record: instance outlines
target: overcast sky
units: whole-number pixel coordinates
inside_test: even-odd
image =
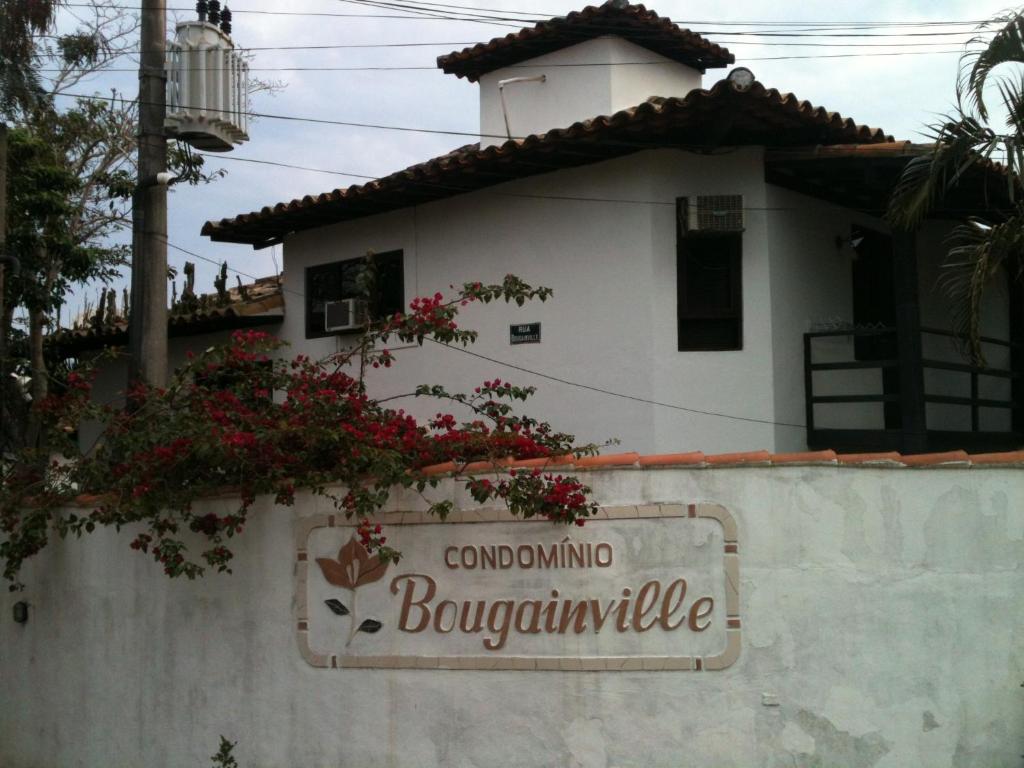
[[[753,38],[729,34],[727,30],[765,31],[761,26],[721,27],[722,22],[973,21],[987,18],[1005,9],[1005,0],[948,0],[832,2],[733,0],[661,0],[651,8],[731,49],[738,64],[751,68],[762,83],[886,131],[899,139],[921,139],[921,126],[952,106],[958,54],[969,35],[862,38],[799,37],[818,46],[779,45],[796,38]],[[251,66],[258,77],[283,81],[287,86],[275,96],[256,94],[251,108],[256,112],[411,127],[472,132],[478,130],[477,85],[436,70],[317,72],[260,70],[284,67],[433,66],[437,55],[514,31],[518,27],[447,20],[284,16],[243,13],[247,10],[385,14],[341,0],[296,0],[286,3],[263,0],[237,0],[233,36],[237,47],[387,43],[446,43],[435,47],[370,49],[255,51]],[[361,182],[355,178],[214,159],[209,165],[226,169],[229,175],[210,186],[176,189],[170,197],[169,238],[172,243],[257,277],[272,273],[281,248],[256,251],[245,245],[214,244],[198,234],[206,219],[232,216],[279,202]],[[445,152],[472,139],[446,135],[351,128],[262,119],[250,124],[250,140],[227,156],[259,159],[379,177]],[[458,4],[530,13],[544,18],[582,8],[582,4],[553,0],[451,0]],[[134,92],[137,80],[131,73],[105,73],[76,88],[80,92],[108,93],[111,86]],[[212,291],[213,264],[197,263],[197,289]],[[168,0],[180,20],[194,18],[190,0]],[[727,70],[711,70],[704,77],[705,88],[726,75]],[[930,43],[913,47],[864,47],[864,43]],[[179,267],[190,257],[171,249],[168,260]],[[814,59],[768,60],[763,57],[815,55]],[[913,51],[912,55],[872,56],[867,53]],[[958,29],[931,27],[911,30],[920,33]],[[843,53],[862,54],[851,58],[825,57]],[[827,47],[843,42],[860,44],[856,47]],[[892,28],[870,31],[893,35]]]

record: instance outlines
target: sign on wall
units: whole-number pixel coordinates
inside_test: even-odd
[[[381,520],[389,526],[389,541],[404,554],[399,564],[382,563],[359,544],[352,525],[339,514],[300,519],[297,546],[297,625],[300,648],[309,664],[319,667],[556,670],[717,670],[730,666],[740,654],[737,531],[732,517],[721,505],[665,505],[605,508],[581,529],[513,519],[505,510],[456,511],[443,523],[422,513],[390,513]]]
[[[510,325],[510,342],[512,345],[541,342],[541,322],[534,322],[536,323],[518,324]]]

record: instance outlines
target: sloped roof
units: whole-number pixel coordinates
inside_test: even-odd
[[[880,129],[857,124],[853,120],[758,83],[741,92],[724,79],[708,90],[697,88],[684,97],[654,97],[637,106],[536,135],[481,149],[478,144],[469,145],[374,181],[282,203],[233,218],[206,222],[201,233],[216,241],[247,243],[259,248],[276,243],[289,233],[424,203],[555,170],[585,165],[645,150],[664,148],[708,150],[718,147],[757,145],[772,147],[882,143],[894,141]]]
[[[735,58],[728,50],[713,43],[696,33],[680,27],[642,5],[632,5],[622,0],[609,0],[601,6],[590,6],[562,17],[557,17],[499,38],[438,57],[437,64],[444,72],[475,81],[483,74],[577,44],[592,38],[613,34],[661,55],[704,72],[707,68],[719,68],[735,62]]]
[[[170,310],[168,318],[168,332],[170,337],[194,335],[214,331],[254,326],[282,322],[284,315],[283,287],[278,277],[272,276],[259,279],[247,285],[237,286],[228,290],[226,299],[221,300],[216,293],[197,296],[193,302],[181,302]],[[50,340],[66,352],[78,352],[126,344],[128,337],[128,319],[122,315],[107,319],[101,312],[87,325],[58,331]]]

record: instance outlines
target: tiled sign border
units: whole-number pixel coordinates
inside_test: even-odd
[[[732,665],[739,658],[741,645],[741,624],[739,610],[739,563],[737,527],[733,516],[720,504],[701,503],[685,505],[675,504],[603,507],[595,519],[698,518],[713,519],[721,524],[724,536],[724,565],[726,608],[726,646],[715,656],[599,656],[577,657],[489,656],[425,656],[391,655],[385,656],[322,654],[313,651],[309,645],[307,590],[309,560],[307,546],[310,532],[323,527],[353,527],[355,523],[339,515],[321,515],[297,519],[296,536],[296,620],[298,644],[302,656],[311,666],[321,668],[377,668],[400,669],[595,671],[701,671],[722,670]],[[378,522],[389,525],[406,525],[464,523],[523,522],[506,510],[481,509],[452,512],[444,523],[422,512],[393,512],[378,516]]]

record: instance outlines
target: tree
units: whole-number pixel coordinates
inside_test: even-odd
[[[46,362],[43,339],[47,320],[60,306],[71,284],[97,278],[106,280],[119,259],[119,249],[104,246],[95,238],[83,238],[80,230],[83,220],[81,202],[85,194],[82,180],[67,164],[65,155],[54,141],[24,128],[16,128],[9,133],[9,186],[8,247],[20,256],[20,273],[8,275],[3,284],[3,324],[6,347],[26,349],[31,371],[31,402],[41,402],[48,393],[50,376],[55,366]],[[7,386],[2,400],[3,444],[6,449],[38,439],[38,422],[20,392],[13,392]],[[23,307],[28,316],[28,333],[16,330],[13,320],[16,307]]]
[[[1024,202],[1020,196],[1019,174],[1024,170],[1024,79],[1019,72],[998,78],[997,85],[1002,110],[1006,112],[1005,131],[994,126],[985,91],[995,70],[1005,64],[1024,64],[1024,13],[1017,11],[983,24],[982,31],[997,30],[990,40],[980,35],[968,45],[985,45],[982,49],[963,55],[955,111],[927,129],[936,144],[933,151],[908,162],[889,202],[888,219],[896,228],[915,229],[934,207],[974,169],[992,170],[995,158],[1004,153],[1010,205],[990,218],[970,217],[953,229],[942,285],[952,300],[954,330],[967,339],[971,357],[982,363],[980,317],[986,290],[995,278],[1007,271],[1013,280],[1024,280]]]
[[[275,353],[282,344],[260,331],[236,331],[230,344],[200,354],[177,372],[166,390],[139,383],[130,395],[137,407],[123,411],[91,403],[89,377],[82,370],[69,373],[64,390],[38,404],[47,426],[41,445],[25,449],[22,460],[5,468],[0,489],[0,552],[6,578],[16,580],[22,562],[45,547],[51,535],[81,535],[102,527],[132,527],[131,548],[152,554],[170,577],[200,577],[207,567],[228,571],[232,555],[227,540],[241,533],[257,494],[271,494],[279,504],[291,505],[299,488],[329,497],[342,514],[359,519],[361,545],[384,560],[398,560],[383,531],[369,521],[397,486],[423,492],[439,480],[420,471],[426,466],[446,462],[479,503],[497,500],[521,516],[580,525],[597,510],[581,481],[542,469],[501,471],[508,457],[539,460],[597,452],[597,446],[575,446],[573,437],[514,410],[513,403],[527,400],[534,391],[494,378],[467,392],[450,392],[439,386],[415,386],[401,397],[429,398],[465,411],[464,419],[443,411],[423,424],[388,401],[373,398],[365,382],[367,370],[389,371],[395,360],[385,345],[391,340],[421,344],[428,338],[444,344],[471,344],[477,333],[457,325],[460,308],[474,302],[545,300],[552,292],[508,276],[499,284],[466,283],[447,298],[440,294],[412,300],[408,311],[372,323],[352,350],[316,362],[301,355],[290,361]],[[238,508],[226,515],[194,513],[193,502],[228,488],[239,496]],[[83,450],[72,436],[83,419],[107,424],[101,440]],[[464,474],[469,462],[482,461],[494,467],[494,479]],[[443,519],[452,508],[451,501],[429,501],[429,512]],[[367,299],[372,298],[374,269],[370,258],[363,279]],[[75,499],[92,511],[71,511]],[[59,452],[63,460],[42,463]]]
[[[31,108],[43,94],[35,64],[36,36],[42,34],[50,27],[57,4],[51,0],[3,0],[0,10],[0,115],[9,116],[20,109]]]
[[[129,248],[120,235],[131,228],[131,201],[137,175],[135,157],[138,101],[113,94],[108,98],[79,98],[69,107],[59,110],[53,97],[61,90],[79,85],[119,61],[136,56],[138,15],[108,0],[95,0],[83,10],[75,10],[79,25],[73,34],[34,38],[32,72],[46,70],[46,77],[35,76],[35,97],[12,112],[22,141],[35,147],[35,155],[18,156],[31,165],[44,162],[64,180],[50,188],[27,188],[17,176],[37,178],[39,168],[23,169],[11,163],[12,186],[20,184],[23,195],[46,196],[53,213],[45,228],[36,216],[38,206],[10,206],[7,226],[21,235],[10,240],[9,249],[22,263],[21,275],[0,280],[0,409],[3,416],[0,432],[0,450],[9,450],[37,438],[29,405],[45,398],[51,381],[61,376],[66,362],[45,353],[46,336],[56,330],[59,310],[70,285],[99,280],[105,284],[120,277],[120,269],[128,264]],[[220,177],[222,172],[205,173],[203,159],[182,143],[168,142],[168,164],[178,183],[202,184]],[[20,366],[28,367],[31,399],[27,401],[6,374]],[[13,320],[19,307],[28,315],[28,334],[15,326]]]

